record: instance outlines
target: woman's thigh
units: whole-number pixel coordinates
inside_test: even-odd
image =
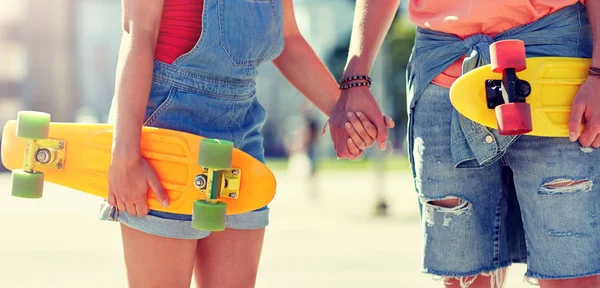
[[[257,273],[264,239],[265,229],[246,230],[226,229],[224,231],[211,233],[211,235],[198,241],[196,251],[196,261],[194,273],[198,288],[217,287],[224,287],[228,288],[241,287],[254,287]],[[228,274],[228,278],[223,276]]]
[[[190,240],[170,238],[152,235],[129,227],[121,223],[121,229],[125,261],[127,272],[129,287],[134,288],[166,287],[177,288],[181,287],[189,288],[194,264],[197,240]]]

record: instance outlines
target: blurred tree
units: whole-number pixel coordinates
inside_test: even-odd
[[[398,16],[393,23],[384,45],[386,45],[388,50],[390,59],[388,70],[390,72],[387,76],[386,88],[388,92],[387,97],[391,97],[390,102],[393,107],[394,114],[392,116],[397,123],[391,138],[396,148],[404,148],[404,142],[406,134],[407,113],[406,92],[406,69],[414,43],[415,37],[415,28],[413,24],[409,22],[407,18]]]

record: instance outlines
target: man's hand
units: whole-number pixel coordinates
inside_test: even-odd
[[[569,128],[569,137],[572,142],[576,141],[578,138],[582,147],[591,147],[596,148],[600,147],[600,78],[590,76],[580,87],[572,104],[572,108],[571,115],[568,126]],[[584,125],[583,132],[580,136],[580,128],[582,124]]]
[[[354,87],[354,88],[343,90],[339,99],[330,116],[329,122],[331,135],[335,150],[338,158],[345,158],[353,160],[362,154],[362,150],[358,155],[350,153],[348,146],[348,140],[350,137],[344,125],[348,121],[349,113],[353,113],[360,112],[369,119],[377,129],[377,142],[380,149],[384,150],[388,136],[388,132],[383,115],[369,89],[365,87]]]

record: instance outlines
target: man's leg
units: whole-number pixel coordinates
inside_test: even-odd
[[[446,279],[445,284],[445,288],[461,288],[465,287],[472,288],[502,287],[504,287],[506,273],[508,269],[507,268],[503,268],[493,273],[481,274],[476,276],[463,278],[454,278]]]
[[[571,142],[566,138],[552,138],[524,136],[513,144],[507,153],[508,162],[514,173],[515,184],[523,218],[527,239],[527,247],[529,255],[527,277],[538,279],[541,288],[558,287],[576,287],[580,288],[599,287],[600,279],[596,275],[600,274],[600,186],[598,182],[600,178],[600,151],[581,147],[578,142]]]
[[[423,270],[428,273],[442,277],[449,287],[499,287],[503,281],[504,268],[511,264],[506,225],[506,220],[508,202],[503,191],[501,162],[479,169],[455,169],[450,150],[452,105],[449,100],[447,89],[431,84],[417,102],[412,114],[411,136],[415,175],[415,184],[421,202],[423,231],[425,240]]]

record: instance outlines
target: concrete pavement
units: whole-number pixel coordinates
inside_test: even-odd
[[[306,181],[301,170],[278,171],[279,191],[272,205],[271,223],[268,229],[257,284],[258,288],[377,287],[442,287],[440,283],[419,272],[421,243],[418,213],[410,175],[390,172],[380,179],[368,171],[324,172],[313,182]],[[97,221],[99,199],[48,183],[43,200],[27,200],[10,197],[10,174],[0,173],[0,254],[0,288],[56,287],[127,287],[118,224]],[[385,191],[391,206],[389,217],[380,218],[371,216],[371,209],[375,199],[375,183],[377,179],[385,180],[378,191]],[[524,265],[519,265],[510,270],[507,287],[532,287],[523,282]]]

